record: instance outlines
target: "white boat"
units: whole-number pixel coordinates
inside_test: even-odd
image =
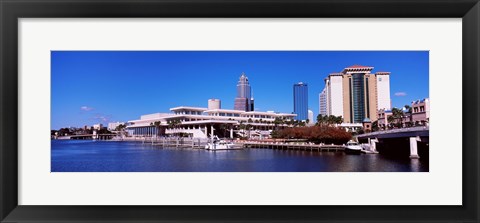
[[[229,142],[222,140],[218,140],[218,138],[217,138],[213,140],[213,142],[207,144],[205,147],[206,150],[225,150],[238,149],[242,149],[242,147],[231,142]]]
[[[353,141],[349,141],[346,146],[345,149],[345,153],[350,154],[361,154],[362,150],[362,146],[358,143]]]

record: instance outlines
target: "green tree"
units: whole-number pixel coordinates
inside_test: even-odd
[[[391,115],[387,117],[388,125],[389,128],[392,128],[394,126],[395,118],[393,115]]]
[[[157,136],[159,135],[161,131],[160,132],[161,121],[156,121],[152,123],[149,124],[156,127],[156,136]]]
[[[405,107],[405,109],[409,112],[407,113],[412,113],[412,107],[408,105],[403,106]]]
[[[126,127],[126,125],[125,124],[122,124],[118,125],[115,129],[115,131],[123,131]]]
[[[397,108],[393,108],[392,111],[392,115],[394,119],[394,120],[393,124],[394,123],[396,127],[402,127],[403,125],[403,121],[404,113],[402,109]]]
[[[378,120],[375,120],[377,121],[372,122],[372,131],[378,131],[379,129],[378,124]]]
[[[247,124],[245,127],[248,131],[248,138],[252,137],[251,136],[251,131],[252,125],[251,124]]]

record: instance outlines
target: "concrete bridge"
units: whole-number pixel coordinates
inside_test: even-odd
[[[63,140],[74,139],[95,139],[106,140],[111,139],[117,135],[115,134],[84,134],[80,135],[73,135],[63,136],[59,136],[55,139]]]
[[[359,135],[358,134],[357,138],[359,142],[368,143],[373,150],[377,150],[377,143],[384,147],[380,149],[386,152],[399,152],[397,151],[392,151],[392,149],[398,149],[396,147],[408,147],[409,144],[410,152],[410,158],[414,159],[416,158],[420,158],[419,153],[419,144],[422,149],[428,152],[429,134],[429,126],[421,126],[419,127],[414,127],[373,132]]]

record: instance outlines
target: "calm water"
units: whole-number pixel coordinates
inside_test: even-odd
[[[51,172],[338,172],[388,172],[392,171],[405,172],[428,172],[428,165],[427,160],[394,159],[378,154],[347,155],[342,152],[319,152],[261,149],[253,149],[222,151],[210,151],[202,150],[166,148],[131,142],[116,142],[81,140],[52,140],[51,167]]]

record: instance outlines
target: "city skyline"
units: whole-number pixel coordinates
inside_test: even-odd
[[[71,126],[77,127],[91,124],[131,120],[142,114],[161,112],[169,112],[169,108],[180,106],[190,106],[207,107],[207,99],[216,98],[222,100],[222,108],[233,109],[238,77],[244,72],[250,80],[251,87],[255,92],[255,110],[293,113],[293,96],[291,92],[292,84],[303,81],[309,84],[308,94],[313,95],[308,101],[308,109],[318,115],[318,95],[324,88],[324,79],[330,73],[355,64],[372,66],[377,70],[387,70],[391,72],[391,90],[392,106],[397,107],[409,104],[411,101],[428,97],[428,51],[377,51],[367,52],[349,51],[345,52],[321,51],[194,51],[143,51],[139,52],[107,51],[52,51],[52,129]]]

